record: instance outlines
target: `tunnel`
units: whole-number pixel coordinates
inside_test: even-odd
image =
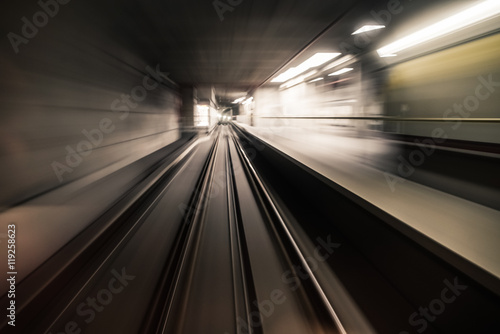
[[[184,0],[18,0],[2,4],[0,56],[0,268],[1,333],[56,334],[329,334],[500,333],[500,2],[496,0],[445,1],[417,0]]]

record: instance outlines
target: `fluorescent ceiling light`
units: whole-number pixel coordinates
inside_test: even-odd
[[[243,99],[244,101],[246,97],[242,97],[240,98],[239,98],[232,102],[233,103],[239,103],[243,101]]]
[[[245,105],[252,102],[253,101],[253,97],[251,97],[249,98],[242,103],[244,105]]]
[[[347,55],[337,60],[326,66],[323,70],[325,71],[331,69],[340,65],[344,63],[353,59],[354,57],[351,55]]]
[[[330,74],[328,75],[331,76],[339,75],[341,74],[352,71],[354,69],[352,68],[344,68],[340,70]]]
[[[442,36],[482,21],[497,15],[500,13],[500,0],[486,0],[477,5],[476,5],[436,23],[383,47],[377,50],[378,54],[382,57],[387,55],[396,54],[400,51],[428,41]]]
[[[380,57],[395,57],[398,55],[396,54],[383,54],[385,55],[380,55]]]
[[[309,83],[311,83],[323,80],[325,79],[322,77],[321,78],[317,78],[313,80],[309,81]]]
[[[280,86],[280,88],[289,88],[303,82],[308,78],[313,75],[317,74],[318,71],[316,70],[312,70],[314,71],[311,71],[306,74],[300,76],[296,78],[290,80]]]
[[[272,82],[285,82],[299,75],[312,68],[319,66],[340,55],[340,53],[318,53],[313,56],[298,66],[297,67],[293,67],[289,69],[283,73],[270,81]]]
[[[280,88],[289,88],[296,85],[301,83],[304,82],[304,77],[300,77],[295,79],[290,80],[285,83],[281,85],[280,84]]]
[[[352,33],[352,35],[354,35],[370,31],[380,29],[382,29],[386,27],[383,25],[366,25],[364,26]]]

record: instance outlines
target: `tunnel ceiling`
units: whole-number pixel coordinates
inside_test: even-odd
[[[241,5],[231,6],[224,0],[219,2],[208,1],[202,2],[198,1],[150,2],[145,9],[160,33],[163,60],[171,69],[173,77],[180,83],[211,83],[219,85],[237,84],[244,87],[257,85],[264,81],[268,76],[334,20],[345,10],[349,1],[326,1],[322,0],[308,1],[254,1],[248,0],[232,1]],[[216,10],[215,4],[227,4],[228,8]]]
[[[117,22],[111,22],[120,32],[118,38],[122,38],[125,43],[134,43],[133,47],[142,51],[149,62],[158,63],[169,72],[172,79],[181,85],[188,84],[200,85],[207,84],[215,84],[219,94],[229,98],[236,96],[257,86],[263,82],[303,48],[319,33],[336,20],[349,8],[353,6],[354,1],[341,0],[333,1],[316,0],[310,1],[292,1],[288,0],[268,1],[237,0],[205,1],[153,1],[129,2],[111,5],[107,9]],[[221,6],[219,12],[215,8],[216,4]]]
[[[405,8],[404,14],[393,16],[390,28],[380,34],[386,34],[398,26],[393,22],[405,20],[405,16],[417,6],[423,6],[433,0],[412,1],[408,0],[317,0],[301,1],[279,0],[187,0],[183,1],[159,0],[90,0],[83,2],[72,2],[61,8],[60,12],[25,50],[34,50],[37,43],[44,51],[44,55],[24,52],[20,56],[26,58],[26,64],[43,63],[45,58],[55,57],[61,61],[61,69],[78,63],[70,52],[75,52],[84,58],[86,53],[94,49],[111,57],[118,62],[143,71],[142,64],[159,65],[163,72],[168,72],[171,79],[179,85],[215,85],[219,97],[227,101],[239,97],[262,84],[285,65],[294,66],[317,52],[345,52],[340,46],[343,42],[352,43],[351,33],[362,24],[375,23],[371,11],[384,11],[394,2]],[[0,24],[10,30],[19,27],[20,18],[39,9],[37,3],[27,4],[14,4],[8,8],[9,14],[6,20]],[[59,43],[63,43],[68,54],[57,53]],[[310,45],[313,40],[328,27],[332,28]]]

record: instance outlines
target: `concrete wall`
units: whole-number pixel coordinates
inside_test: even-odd
[[[48,18],[48,23],[37,28],[37,33],[25,38],[31,27],[23,27],[22,17],[32,20],[33,14],[40,10],[39,4],[34,3],[23,5],[9,4],[10,20],[2,22],[2,34],[11,38],[2,38],[0,45],[0,98],[1,102],[0,125],[0,209],[7,207],[109,166],[122,166],[140,158],[174,141],[179,138],[178,123],[180,104],[180,98],[175,86],[168,77],[168,69],[161,68],[153,59],[148,59],[139,53],[141,49],[125,43],[134,43],[133,35],[123,40],[105,18],[105,12],[100,16],[80,3],[71,3],[59,6],[57,15]]]

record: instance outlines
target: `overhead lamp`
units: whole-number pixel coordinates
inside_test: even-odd
[[[325,79],[322,77],[318,78],[317,78],[313,80],[309,81],[309,83],[317,82]]]
[[[303,82],[308,78],[313,75],[317,74],[319,72],[316,70],[312,70],[314,71],[311,71],[306,74],[300,76],[296,78],[290,80],[280,86],[280,88],[289,88]]]
[[[243,101],[243,99],[244,101],[246,97],[242,97],[240,98],[239,98],[232,102],[233,103],[239,103]]]
[[[493,17],[500,13],[500,1],[496,0],[486,0],[476,5],[416,32],[383,47],[377,50],[378,54],[382,57],[385,57],[389,55],[396,55],[398,52],[417,45],[442,36]]]
[[[323,70],[325,71],[329,69],[331,69],[347,62],[353,59],[355,57],[351,55],[346,55],[341,58],[327,65]]]
[[[316,54],[298,66],[297,67],[293,67],[284,72],[272,80],[270,82],[285,82],[301,74],[310,69],[321,65],[340,55],[342,53],[316,53]]]
[[[241,104],[245,105],[251,103],[253,101],[253,97],[251,97],[247,99]]]
[[[354,35],[370,31],[375,30],[381,29],[385,28],[385,25],[366,25],[353,32],[352,35]]]
[[[344,68],[340,70],[332,73],[328,75],[330,76],[334,76],[343,74],[349,72],[353,70],[353,68]]]

